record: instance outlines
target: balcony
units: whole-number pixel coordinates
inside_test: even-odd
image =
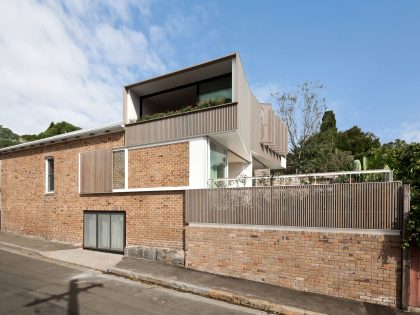
[[[233,102],[197,110],[191,110],[191,111],[145,121],[142,121],[126,125],[126,146],[141,145],[156,143],[191,137],[200,136],[225,132],[233,131],[237,129],[237,103]]]

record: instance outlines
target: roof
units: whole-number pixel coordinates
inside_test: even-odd
[[[178,75],[182,73],[183,73],[201,68],[217,63],[227,60],[235,58],[240,54],[237,53],[233,53],[211,60],[185,68],[172,72],[167,73],[159,76],[154,77],[141,81],[136,82],[125,86],[125,89],[129,89],[137,86],[166,78]]]
[[[111,133],[115,133],[124,130],[123,122],[115,122],[111,123],[92,128],[84,129],[62,134],[38,140],[28,142],[0,149],[0,154],[22,150],[37,147],[44,145],[60,143],[68,141],[81,139]]]

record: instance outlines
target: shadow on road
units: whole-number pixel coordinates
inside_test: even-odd
[[[64,293],[51,295],[49,297],[41,299],[37,298],[33,301],[25,305],[27,307],[38,305],[47,302],[51,301],[55,301],[68,300],[67,313],[72,315],[79,314],[78,294],[89,290],[95,287],[103,287],[103,283],[97,284],[92,284],[88,286],[79,288],[77,279],[72,279],[69,284],[69,291]]]

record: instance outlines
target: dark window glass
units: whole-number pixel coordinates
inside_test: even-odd
[[[54,190],[54,160],[53,158],[49,158],[47,161],[47,191],[49,192],[53,192]]]

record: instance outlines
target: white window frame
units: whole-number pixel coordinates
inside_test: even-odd
[[[48,189],[50,188],[49,185],[49,161],[54,161],[54,157],[53,157],[50,156],[45,158],[45,194],[53,194],[55,189],[55,161],[54,164],[53,168],[54,184],[54,189],[52,190]]]

